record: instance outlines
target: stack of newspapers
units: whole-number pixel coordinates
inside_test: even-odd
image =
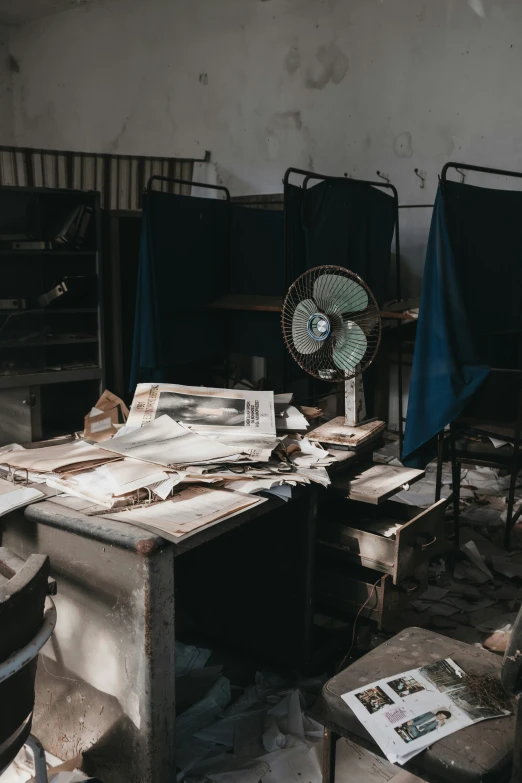
[[[270,391],[216,389],[165,384],[141,384],[137,387],[127,422],[104,440],[95,444],[81,438],[29,450],[15,443],[0,450],[0,477],[33,487],[44,484],[57,495],[55,502],[86,514],[105,515],[153,528],[177,539],[209,523],[259,504],[272,494],[284,500],[290,498],[292,487],[312,483],[327,486],[330,482],[326,467],[336,460],[325,450],[301,436],[308,422],[301,412],[291,405],[291,395],[275,395]]]

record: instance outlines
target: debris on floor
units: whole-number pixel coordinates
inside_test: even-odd
[[[500,653],[504,651],[518,610],[522,602],[522,525],[516,524],[512,532],[512,551],[507,551],[503,546],[509,483],[509,477],[503,475],[499,469],[481,466],[471,466],[461,471],[460,550],[448,550],[447,555],[430,562],[430,584],[427,590],[414,601],[407,611],[397,618],[386,631],[394,633],[409,625],[430,628],[452,638]],[[425,478],[394,496],[394,500],[424,507],[435,502],[436,460],[427,466]],[[376,461],[398,460],[399,446],[397,437],[392,435],[384,447],[376,455]],[[445,462],[442,473],[442,497],[451,497],[451,466]],[[517,480],[515,509],[522,500],[522,472]],[[452,503],[447,509],[448,533],[452,533]]]

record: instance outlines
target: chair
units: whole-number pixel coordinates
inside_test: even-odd
[[[487,674],[500,678],[505,690],[510,694],[518,697],[522,689],[522,656],[519,651],[522,645],[522,609],[518,616],[504,660],[495,654],[451,639],[430,631],[414,627],[406,629],[361,658],[328,681],[312,711],[313,716],[325,726],[323,765],[323,783],[335,783],[335,744],[340,737],[345,737],[381,756],[381,751],[340,696],[345,693],[384,677],[388,677],[445,658],[452,658],[466,673]],[[522,727],[520,702],[517,697],[512,715],[474,724],[442,739],[404,765],[404,769],[418,775],[429,783],[519,783],[522,779]]]
[[[54,592],[55,582],[49,580],[49,559],[43,555],[32,555],[25,561],[0,546],[0,706],[0,775],[11,763],[24,744],[31,748],[34,758],[37,783],[47,783],[45,755],[42,746],[36,738],[30,734],[35,696],[34,687],[38,654],[53,632],[56,621],[56,611],[48,593]]]
[[[513,514],[517,474],[522,468],[522,455],[520,451],[520,444],[522,425],[522,370],[492,369],[482,385],[470,401],[462,414],[450,424],[449,437],[449,456],[452,468],[455,544],[459,545],[460,519],[460,488],[462,463],[506,468],[510,475],[510,481],[505,532],[505,547],[509,548],[512,528],[522,512],[522,506]],[[439,433],[436,490],[436,497],[440,497],[444,433]],[[508,444],[497,448],[490,442],[483,439],[493,437]]]

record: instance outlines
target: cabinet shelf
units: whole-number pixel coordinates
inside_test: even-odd
[[[61,345],[87,344],[92,343],[98,343],[98,337],[70,338],[61,337],[63,338],[52,338],[37,340],[29,340],[25,341],[17,340],[8,340],[4,341],[0,340],[0,349],[10,347],[22,348],[41,347]]]
[[[89,257],[96,256],[98,251],[94,250],[48,250],[44,249],[40,250],[8,249],[1,248],[0,251],[0,256],[17,256],[21,255],[31,257],[49,257],[70,256]]]
[[[98,398],[105,385],[102,272],[100,194],[94,191],[25,187],[0,188],[0,266],[3,290],[0,294],[0,446],[10,442],[25,443],[41,440],[45,434],[60,430],[72,432],[81,428],[85,413]],[[63,280],[68,281],[66,295],[55,301],[45,296]],[[69,241],[62,243],[54,240],[61,235]]]
[[[255,311],[274,312],[281,312],[283,304],[283,296],[236,294],[230,294],[219,298],[208,305],[211,309],[232,310]]]
[[[8,315],[12,314],[23,315],[38,315],[42,316],[47,315],[65,314],[88,313],[98,313],[98,308],[80,308],[72,308],[68,309],[64,308],[58,308],[54,309],[50,308],[44,309],[8,309],[0,310],[0,315]]]

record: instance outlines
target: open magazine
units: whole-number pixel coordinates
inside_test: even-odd
[[[346,693],[342,697],[379,746],[390,762],[403,764],[434,743],[460,729],[485,719],[501,717],[510,713],[488,699],[485,694],[479,696],[468,689],[463,681],[465,674],[450,658],[437,661],[424,667],[379,680],[362,688]]]

